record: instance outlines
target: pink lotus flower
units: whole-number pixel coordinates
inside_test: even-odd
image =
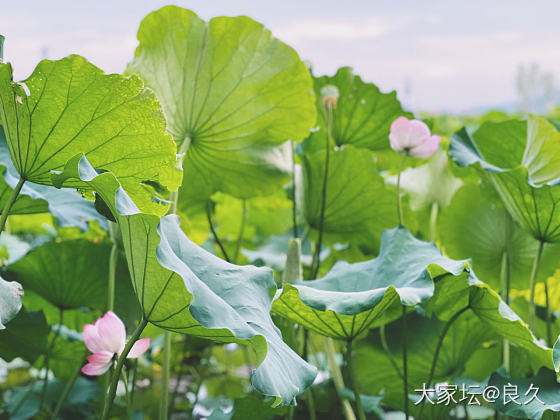
[[[401,116],[392,123],[389,136],[391,147],[395,151],[418,158],[428,158],[433,155],[438,148],[440,143],[440,135],[431,135],[429,128],[425,123],[419,120],[410,120]]]
[[[126,343],[126,331],[123,323],[118,316],[110,311],[100,318],[93,324],[85,324],[83,332],[84,341],[89,351],[94,353],[87,358],[88,362],[82,369],[82,373],[92,376],[101,375],[105,373],[111,366],[115,360],[115,356],[119,356],[124,350]],[[149,337],[136,341],[126,358],[137,358],[146,352],[150,343]]]

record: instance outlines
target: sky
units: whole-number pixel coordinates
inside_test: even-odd
[[[135,53],[137,26],[146,14],[166,4],[174,4],[191,9],[204,19],[219,16],[247,15],[266,25],[275,36],[295,48],[303,59],[312,63],[315,75],[332,74],[341,66],[350,66],[366,81],[375,83],[384,91],[397,90],[399,97],[410,111],[456,112],[461,113],[499,106],[510,106],[520,101],[516,86],[516,75],[520,64],[536,63],[544,70],[560,77],[560,26],[557,22],[560,11],[560,0],[542,0],[471,0],[467,2],[455,0],[393,0],[345,1],[321,0],[197,0],[168,2],[157,0],[50,0],[0,0],[0,33],[6,36],[4,60],[13,63],[16,81],[26,78],[41,58],[57,59],[72,53],[80,54],[107,72],[122,72]]]

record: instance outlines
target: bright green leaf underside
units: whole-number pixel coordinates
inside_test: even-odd
[[[97,168],[113,172],[141,209],[161,214],[165,214],[165,207],[151,201],[151,188],[143,185],[143,181],[154,181],[173,190],[180,184],[182,174],[175,168],[176,148],[170,136],[165,134],[165,122],[158,102],[153,94],[144,88],[142,81],[136,77],[126,78],[117,74],[107,75],[80,56],[73,55],[57,61],[44,60],[39,63],[31,76],[20,84],[12,82],[12,69],[10,64],[0,64],[0,121],[4,127],[11,158],[19,174],[28,181],[51,186],[50,171],[60,171],[69,159],[79,153],[84,153]],[[67,181],[65,186],[85,188],[86,184],[77,180]]]
[[[371,260],[353,264],[338,262],[326,276],[318,280],[298,282],[293,285],[285,285],[283,289],[277,293],[273,308],[276,313],[303,325],[321,334],[337,338],[351,338],[370,328],[376,327],[400,315],[402,305],[414,306],[423,302],[432,297],[434,289],[433,279],[440,276],[449,275],[453,278],[464,277],[469,267],[465,261],[456,261],[443,257],[435,245],[415,239],[406,228],[402,226],[383,232],[379,256]]]
[[[378,171],[371,151],[346,145],[342,149],[330,152],[323,231],[342,241],[354,240],[376,249],[383,230],[394,226],[398,223],[396,211],[396,193],[387,187]],[[323,184],[326,156],[325,150],[303,155],[303,171],[304,211],[307,222],[313,229],[318,229],[320,225]]]
[[[250,266],[235,266],[218,258],[199,247],[187,238],[181,230],[176,216],[157,217],[140,213],[111,173],[98,174],[85,158],[79,155],[68,162],[63,173],[52,177],[56,184],[62,184],[67,178],[78,177],[103,198],[119,224],[122,234],[133,285],[147,320],[160,327],[168,330],[200,337],[220,342],[232,342],[252,346],[256,352],[259,365],[253,376],[253,385],[262,393],[276,397],[278,403],[287,404],[312,383],[315,376],[315,369],[302,360],[283,341],[269,314],[271,307],[270,289],[275,286],[271,269]]]
[[[498,123],[485,122],[471,137],[464,129],[453,136],[449,152],[452,158],[461,166],[475,165],[486,173],[500,195],[508,211],[516,221],[531,231],[534,237],[545,242],[555,242],[560,240],[560,212],[558,208],[560,203],[560,158],[560,134],[553,124],[542,118],[532,116],[526,121],[518,121],[514,120]]]
[[[326,114],[325,109],[321,102],[321,89],[327,85],[333,85],[338,88],[339,94],[336,107],[333,111],[332,132],[333,139],[338,146],[347,144],[376,151],[389,149],[389,135],[391,123],[400,116],[411,117],[411,114],[403,110],[395,92],[383,93],[374,84],[365,82],[348,67],[341,67],[333,77],[323,76],[314,78],[314,87],[317,97],[317,106],[322,112],[318,112],[318,130],[314,131],[310,140],[313,144],[322,148],[326,141]]]
[[[273,185],[282,186],[290,167],[289,153],[280,145],[288,140],[299,141],[306,137],[316,118],[311,78],[306,67],[293,49],[273,37],[264,26],[247,17],[218,17],[205,22],[191,11],[173,6],[168,6],[150,14],[142,21],[138,33],[139,44],[134,59],[128,66],[127,72],[139,74],[154,91],[162,103],[170,132],[179,146],[188,151],[184,162],[185,182],[181,197],[209,196],[217,190],[242,198],[269,193]]]
[[[511,287],[517,289],[528,289],[531,271],[539,242],[526,230],[513,221],[501,204],[499,199],[492,189],[481,185],[467,184],[456,193],[449,206],[443,209],[438,220],[438,235],[442,247],[449,256],[455,258],[472,258],[473,269],[480,278],[497,290],[503,286],[501,278],[509,273]],[[547,245],[544,251],[538,279],[543,281],[554,272],[558,261],[560,249],[559,245]],[[506,264],[507,271],[502,274],[502,264]]]

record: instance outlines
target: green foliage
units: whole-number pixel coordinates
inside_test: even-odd
[[[85,157],[79,155],[69,161],[61,174],[53,175],[54,185],[62,185],[67,179],[77,177],[88,184],[104,200],[120,227],[133,284],[146,320],[164,329],[209,339],[220,342],[231,342],[252,346],[256,352],[259,365],[253,376],[253,385],[265,394],[276,397],[276,404],[289,404],[298,392],[308,387],[316,375],[315,369],[299,358],[281,339],[269,315],[271,304],[269,290],[275,286],[270,269],[247,266],[234,266],[212,255],[189,240],[180,229],[177,218],[172,215],[161,218],[141,213],[111,173],[98,174]],[[279,377],[279,369],[289,369],[292,375]]]
[[[52,185],[50,178],[51,171],[61,170],[68,159],[78,153],[86,153],[97,168],[113,172],[142,209],[161,214],[165,212],[165,207],[150,201],[150,189],[143,185],[143,181],[155,181],[171,189],[176,189],[181,181],[180,172],[175,169],[175,146],[170,137],[165,134],[164,119],[154,95],[143,87],[142,81],[136,77],[125,78],[119,75],[107,75],[80,56],[74,55],[57,61],[43,60],[36,68],[31,76],[20,84],[12,82],[12,68],[10,64],[0,64],[0,95],[1,119],[13,163],[22,178],[38,184]],[[65,186],[85,188],[85,183],[74,181]],[[27,96],[24,86],[30,91]]]
[[[344,66],[332,76],[313,77],[295,51],[249,17],[218,17],[205,21],[189,10],[169,5],[147,15],[138,28],[139,46],[124,75],[106,74],[79,55],[41,61],[28,79],[14,83],[10,64],[0,64],[0,419],[187,418],[272,420],[393,418],[407,414],[420,419],[488,418],[499,413],[518,418],[557,418],[559,406],[560,341],[549,348],[560,332],[560,244],[560,191],[560,134],[557,121],[493,111],[481,116],[426,115],[425,123],[442,138],[440,149],[426,161],[392,152],[388,138],[392,122],[399,116],[412,117],[399,103],[395,92],[385,93]],[[420,406],[418,389],[438,385],[516,386],[522,400],[532,383],[543,403],[505,404],[502,399],[475,409],[463,402]],[[124,321],[128,342],[102,322],[83,333],[84,325],[94,323],[110,308]],[[102,359],[110,368],[103,378],[79,377],[87,356],[89,364]],[[136,359],[126,357],[135,340],[150,337],[149,349]],[[115,349],[88,357],[104,340],[114,341]]]
[[[384,232],[379,256],[373,260],[352,264],[340,262],[321,279],[284,285],[274,302],[274,311],[279,314],[319,333],[326,336],[343,339],[353,338],[370,328],[374,328],[399,316],[401,305],[410,306],[418,305],[432,297],[434,290],[434,278],[448,274],[456,279],[468,269],[465,261],[456,261],[443,257],[434,245],[420,241],[412,236],[406,228],[398,227]]]
[[[507,210],[517,222],[529,230],[536,239],[546,242],[556,242],[560,237],[560,214],[555,210],[560,199],[560,190],[557,186],[560,175],[558,162],[560,134],[554,125],[542,118],[532,116],[526,121],[511,120],[499,123],[484,123],[471,137],[465,129],[456,134],[452,139],[449,153],[456,163],[462,166],[474,165],[487,175],[502,199]]]
[[[168,128],[178,145],[186,154],[183,166],[188,184],[181,189],[180,198],[194,200],[209,196],[217,190],[242,198],[267,194],[287,181],[290,168],[290,150],[281,145],[289,140],[300,141],[306,137],[316,118],[311,78],[304,64],[293,49],[273,37],[264,26],[245,16],[233,18],[221,17],[205,22],[192,12],[178,7],[168,6],[149,14],[141,23],[138,34],[140,44],[136,51],[134,60],[129,64],[128,72],[139,74],[155,92],[162,104],[167,118]]]

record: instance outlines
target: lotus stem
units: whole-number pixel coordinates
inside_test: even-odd
[[[537,253],[535,257],[532,269],[530,280],[530,327],[534,334],[535,331],[536,312],[535,301],[535,288],[543,250],[545,241],[541,240],[538,247]]]
[[[330,158],[330,141],[332,133],[332,113],[333,109],[331,103],[327,103],[327,114],[326,118],[327,126],[326,147],[326,151],[324,173],[322,189],[320,214],[319,223],[319,234],[314,255],[313,257],[311,275],[311,279],[315,279],[319,272],[321,262],[320,257],[322,245],[325,213],[326,209],[327,189]]]
[[[501,270],[501,290],[502,300],[507,304],[509,304],[510,274],[508,253],[505,249],[502,255]],[[510,345],[509,340],[505,339],[503,341],[502,363],[505,369],[509,374],[510,368]]]
[[[293,198],[292,213],[293,235],[294,238],[298,238],[297,215],[297,203],[296,199],[297,195],[296,174],[295,151],[295,145],[294,141],[290,141],[291,150],[292,154],[292,186],[293,186],[292,190]]]
[[[25,178],[20,176],[18,183],[10,195],[5,205],[0,218],[0,233],[4,230],[10,211],[18,196],[25,182]]]
[[[159,419],[165,420],[168,419],[169,395],[169,384],[171,365],[171,332],[165,331],[164,335],[163,356],[162,381],[162,393],[160,403],[159,415]]]
[[[212,217],[211,212],[212,212],[211,205],[211,201],[212,200],[208,199],[206,205],[206,212],[208,224],[214,239],[216,243],[220,249],[223,256],[226,261],[231,262],[231,261],[221,241],[218,236],[213,223],[212,221]]]
[[[439,207],[438,203],[434,201],[432,204],[431,208],[430,217],[430,241],[435,243],[436,239],[437,231],[437,221],[439,209]]]
[[[125,395],[127,407],[127,420],[132,420],[132,402],[131,402],[129,386],[128,381],[128,375],[126,371],[127,370],[122,370],[122,375],[125,391]]]
[[[43,386],[40,399],[40,404],[39,406],[41,410],[44,405],[47,393],[48,387],[48,377],[49,367],[50,353],[51,353],[57,338],[60,333],[62,327],[63,321],[63,310],[59,308],[59,314],[58,327],[47,348],[44,361],[44,366],[45,370]]]
[[[324,346],[325,352],[334,384],[341,401],[343,414],[346,420],[356,420],[354,412],[350,403],[347,399],[343,399],[341,394],[344,388],[344,380],[339,366],[336,360],[336,351],[335,351],[333,339],[329,337],[325,337]]]
[[[146,326],[148,321],[143,317],[139,324],[127,342],[125,348],[118,358],[116,366],[113,373],[110,386],[109,391],[106,395],[103,412],[100,420],[105,420],[109,419],[110,413],[116,393],[120,375],[126,359],[133,345],[139,338]]]
[[[407,355],[407,336],[408,332],[407,330],[406,307],[407,306],[403,305],[402,324],[402,341],[403,349],[402,353],[403,369],[403,379],[404,401],[404,405],[405,419],[408,420],[409,418],[409,409],[408,386],[408,378]],[[399,200],[400,203],[400,197]]]
[[[546,319],[547,341],[547,345],[550,347],[554,346],[553,345],[551,327],[551,314],[549,302],[549,296],[548,283],[547,279],[544,279],[545,302],[546,310]]]
[[[242,207],[241,224],[240,228],[234,256],[234,263],[237,264],[240,253],[243,240],[247,216],[247,210],[246,199],[242,199]]]
[[[51,417],[51,420],[57,420],[60,412],[63,406],[63,405],[71,391],[78,377],[81,370],[82,364],[81,360],[80,363],[73,373],[70,379],[67,383],[60,398],[59,399]],[[87,356],[87,351],[82,358],[83,359]]]
[[[348,338],[347,343],[347,347],[346,360],[351,388],[354,394],[355,398],[358,415],[359,420],[366,420],[366,418],[361,399],[358,388],[356,383],[355,376],[353,369],[352,358],[352,348],[353,340]]]
[[[434,377],[438,359],[446,335],[450,328],[453,324],[459,317],[463,313],[470,309],[470,305],[468,305],[456,313],[448,320],[440,334],[435,350],[434,355],[432,362],[428,379],[428,386],[433,382]],[[425,398],[420,405],[420,408],[418,414],[418,419],[421,419],[425,401]]]
[[[401,175],[405,160],[407,156],[406,154],[403,154],[399,168],[397,179],[397,208],[399,221],[399,225],[403,225],[403,215],[401,201],[400,189],[401,179]]]

